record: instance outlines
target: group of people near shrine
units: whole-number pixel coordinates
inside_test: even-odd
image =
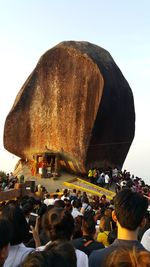
[[[92,183],[101,187],[103,187],[107,189],[114,190],[116,193],[123,189],[127,187],[132,189],[133,191],[140,192],[149,197],[150,197],[150,186],[146,184],[145,183],[143,179],[133,175],[128,171],[127,170],[121,171],[116,168],[113,169],[111,168],[105,170],[94,168],[93,169],[89,169],[87,176],[88,176],[88,180]]]
[[[10,189],[13,189],[15,186],[19,181],[18,177],[13,175],[13,173],[11,172],[9,173],[7,173],[6,177],[4,177],[0,176],[0,191],[6,191]]]

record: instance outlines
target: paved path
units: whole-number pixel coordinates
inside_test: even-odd
[[[24,180],[29,181],[33,180],[36,182],[36,185],[40,184],[44,186],[47,190],[47,191],[51,193],[52,192],[56,192],[56,189],[59,189],[60,191],[65,188],[66,188],[63,184],[65,181],[70,182],[71,182],[72,179],[76,177],[76,176],[69,174],[65,173],[61,173],[63,174],[59,177],[55,178],[51,177],[52,178],[42,178],[30,177],[29,179],[29,177]]]
[[[32,176],[31,172],[31,168],[29,168],[29,166],[24,164],[24,165],[21,166],[21,168],[17,168],[20,170],[16,170],[15,176],[16,174],[19,178],[20,175],[24,175],[25,179],[25,181],[35,181],[37,186],[39,184],[40,184],[44,186],[47,190],[49,192],[55,192],[57,188],[58,189],[62,190],[62,189],[66,188],[63,184],[66,180],[66,182],[70,182],[78,176],[76,175],[70,174],[63,172],[61,173],[60,177],[54,178],[53,177],[49,178],[40,178],[40,176],[39,175],[35,176]]]

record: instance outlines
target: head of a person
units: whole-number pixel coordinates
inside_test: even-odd
[[[54,207],[60,208],[64,208],[65,206],[65,202],[63,200],[59,199],[60,200],[56,200],[54,204]]]
[[[77,199],[74,199],[72,203],[72,206],[75,208],[80,209],[82,206],[81,200]]]
[[[111,223],[111,218],[107,216],[102,216],[100,220],[99,228],[100,232],[109,231],[111,231],[112,226]]]
[[[30,216],[28,215],[32,212],[33,208],[33,205],[29,202],[27,202],[27,203],[23,205],[22,210],[25,217]]]
[[[105,208],[104,215],[111,218],[112,216],[112,209],[111,208],[107,208],[106,210]]]
[[[69,193],[68,194],[68,189],[64,189],[63,194],[66,198],[67,197]]]
[[[74,220],[74,229],[72,239],[74,239],[79,238],[83,236],[82,227],[82,222],[83,216],[79,215],[75,217]]]
[[[2,266],[6,259],[8,255],[9,251],[9,245],[11,238],[11,229],[10,225],[8,221],[4,219],[0,219],[0,266]]]
[[[104,202],[106,202],[106,195],[102,195],[101,197],[101,201]]]
[[[123,229],[124,228],[125,228],[132,231],[136,230],[142,223],[145,217],[146,212],[148,207],[148,201],[146,197],[139,193],[131,191],[130,189],[124,189],[118,193],[115,197],[114,202],[115,208],[113,214],[113,219],[117,221]]]
[[[72,266],[70,267],[76,267],[77,261],[75,250],[75,249],[72,244],[71,241],[62,241],[57,240],[57,241],[52,242],[46,247],[46,251],[52,252],[62,256],[63,262],[64,262],[66,267],[68,266],[68,267]]]
[[[48,193],[47,192],[45,197],[48,199],[50,198],[50,194]]]
[[[71,214],[72,210],[72,206],[70,202],[71,201],[65,201],[65,198],[64,200],[65,206],[65,210],[69,211]]]
[[[89,235],[89,236],[93,237],[96,231],[96,223],[94,219],[94,216],[91,214],[87,214],[85,213],[82,219],[82,228],[83,234]]]
[[[44,220],[44,224],[43,224],[45,232],[46,232],[50,239],[51,240],[53,241],[58,240],[70,240],[72,236],[74,228],[74,220],[70,212],[62,208],[59,208],[55,207],[50,210],[46,212]]]
[[[83,203],[89,204],[89,200],[87,196],[84,196],[82,200]]]
[[[54,199],[58,199],[58,194],[57,193],[53,195],[53,197]]]
[[[11,237],[10,244],[12,245],[16,245],[21,243],[27,240],[29,233],[29,228],[27,222],[23,213],[19,206],[14,203],[10,203],[6,205],[4,205],[6,206],[2,209],[0,217],[9,221],[11,228]]]
[[[46,250],[41,252],[35,252],[28,255],[25,260],[21,267],[76,267],[77,265],[77,261],[76,257],[75,250],[70,242],[53,242],[48,246],[47,246]]]
[[[129,248],[125,247],[127,248],[118,248],[109,254],[105,262],[104,267],[149,267],[150,265],[150,252],[146,251],[146,250],[141,251],[135,248]]]

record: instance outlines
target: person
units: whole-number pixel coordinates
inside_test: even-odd
[[[100,199],[100,207],[103,208],[101,207],[107,208],[110,204],[110,203],[107,199],[105,194],[103,194]]]
[[[142,237],[141,242],[141,243],[144,247],[146,250],[150,251],[150,228],[147,230],[146,230]]]
[[[101,217],[99,227],[99,231],[100,231],[97,236],[97,241],[102,243],[105,247],[108,247],[109,245],[108,236],[112,228],[111,218],[108,216],[105,215]]]
[[[107,171],[105,174],[105,188],[109,190],[110,180],[109,173]]]
[[[116,222],[118,230],[117,233],[117,239],[108,247],[104,249],[100,250],[96,250],[92,252],[89,258],[89,267],[100,267],[104,265],[105,260],[111,252],[119,248],[120,247],[128,247],[130,248],[135,247],[139,250],[144,250],[144,248],[140,242],[137,239],[138,230],[141,225],[145,223],[145,216],[148,206],[148,201],[143,195],[136,192],[134,192],[129,189],[124,189],[115,196],[114,201],[115,210],[112,213],[112,217],[115,222]]]
[[[70,197],[69,197],[71,202],[76,199],[77,199],[77,192],[75,188],[74,188],[72,192],[70,193]]]
[[[80,212],[80,210],[82,206],[82,204],[80,200],[78,199],[76,199],[72,201],[72,204],[73,208],[71,213],[74,219],[75,218],[78,216],[83,216],[83,213]]]
[[[9,251],[9,245],[11,238],[11,230],[10,225],[8,221],[4,219],[0,219],[0,266],[4,266],[3,265],[8,255]]]
[[[46,251],[36,252],[33,253],[27,256],[21,267],[76,267],[77,263],[76,255],[75,252],[74,248],[70,242],[68,241],[61,242],[57,241],[54,241],[56,242],[52,242],[47,248]]]
[[[45,203],[43,204],[46,204],[48,206],[52,204],[52,202],[50,198],[50,194],[48,192],[45,196],[45,198],[43,202]]]
[[[118,249],[113,251],[107,258],[103,267],[121,267],[119,266],[126,267],[150,267],[150,253],[147,251],[140,251],[136,248],[135,247],[131,248],[123,247],[125,248],[118,248]]]
[[[91,167],[88,172],[88,178],[91,183],[93,182],[93,169]]]
[[[103,244],[94,240],[94,238],[96,231],[96,224],[94,219],[94,215],[93,217],[92,214],[87,213],[87,215],[86,217],[86,213],[85,213],[82,220],[82,225],[81,230],[82,228],[83,235],[82,237],[75,239],[72,240],[72,242],[76,249],[82,250],[85,254],[86,252],[87,256],[89,256],[93,250],[100,249],[104,248]]]
[[[139,229],[138,235],[138,239],[140,242],[145,232],[149,229],[150,229],[150,214],[149,209],[146,214],[146,223],[144,227]]]
[[[82,200],[82,206],[80,210],[81,213],[83,214],[88,211],[92,210],[92,208],[89,202],[89,200],[87,196],[85,196]]]
[[[69,192],[68,189],[65,188],[63,192],[63,194],[61,198],[61,200],[65,201],[63,200],[66,199],[70,200],[69,196]]]
[[[9,252],[7,259],[5,260],[4,267],[16,267],[20,265],[28,254],[35,250],[33,248],[29,248],[24,245],[24,242],[28,240],[29,234],[29,228],[26,220],[21,209],[19,207],[15,202],[10,202],[3,207],[0,217],[9,221],[11,228],[11,233],[12,231],[10,243]]]
[[[97,180],[97,184],[101,187],[104,187],[105,183],[105,175],[103,171],[99,176]]]
[[[51,209],[45,214],[45,218],[43,223],[44,225],[44,230],[47,235],[49,238],[49,242],[44,246],[39,246],[39,236],[38,238],[37,228],[33,229],[33,237],[35,237],[35,243],[38,245],[37,250],[42,251],[42,250],[46,250],[49,245],[54,241],[70,241],[73,234],[74,226],[74,220],[70,212],[62,208],[57,208],[55,207]],[[76,252],[77,260],[77,267],[88,267],[88,258],[86,254],[81,251],[77,249],[74,251]]]
[[[63,200],[59,199],[54,202],[54,207],[60,208],[58,207],[62,208],[65,208],[65,202]]]

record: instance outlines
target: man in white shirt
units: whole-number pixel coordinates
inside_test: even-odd
[[[106,171],[105,178],[105,185],[106,189],[109,189],[109,185],[110,179],[108,173]]]
[[[45,200],[43,201],[45,205],[46,204],[47,206],[52,205],[53,205],[54,201],[54,199],[52,198],[50,198],[50,194],[48,194],[50,193],[46,194]]]
[[[78,216],[83,216],[83,215],[80,211],[82,205],[81,201],[80,201],[77,199],[75,199],[75,201],[74,199],[72,203],[73,207],[73,208],[71,213],[74,219],[75,218]]]

